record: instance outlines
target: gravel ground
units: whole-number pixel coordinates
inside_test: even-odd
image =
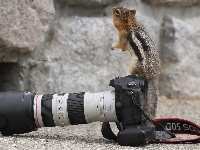
[[[162,149],[163,150],[173,149],[186,150],[200,150],[200,144],[148,144],[144,146],[140,147],[131,147],[123,146],[125,147],[120,146],[116,143],[107,140],[103,138],[100,131],[101,129],[101,122],[96,122],[91,124],[83,125],[69,126],[65,127],[45,128],[38,129],[38,130],[27,134],[17,135],[6,137],[0,136],[0,150],[16,150],[21,149],[33,150],[38,149],[42,150],[47,149],[57,150],[64,149],[107,149],[132,149],[143,150],[147,149],[154,150],[152,149],[158,150]],[[200,100],[169,100],[163,97],[161,97],[158,105],[157,118],[162,117],[177,117],[190,120],[196,123],[196,124],[200,124],[200,110],[198,106],[200,106]]]

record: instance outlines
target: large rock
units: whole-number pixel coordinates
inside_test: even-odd
[[[156,6],[171,6],[176,7],[176,6],[180,7],[184,6],[185,7],[199,5],[200,3],[200,1],[198,0],[141,0],[144,2],[151,5]]]
[[[62,17],[55,23],[54,28],[52,32],[52,36],[42,51],[33,58],[30,69],[29,74],[29,79],[28,83],[31,83],[28,90],[34,90],[39,93],[53,93],[88,91],[92,92],[103,91],[108,90],[113,88],[109,87],[109,81],[114,78],[118,76],[124,76],[128,74],[128,65],[130,57],[129,52],[124,52],[124,53],[120,50],[110,50],[111,44],[117,40],[117,31],[114,27],[111,18],[103,17]]]
[[[54,11],[53,0],[29,0],[23,1],[9,0],[0,1],[0,53],[1,51],[0,57],[0,61],[7,62],[16,62],[22,56],[18,53],[26,53],[34,50],[39,44],[45,40],[45,34],[49,29],[49,25],[51,21],[54,17],[55,9]],[[14,53],[15,55],[11,54]],[[7,55],[12,55],[12,56]]]
[[[108,5],[114,3],[116,3],[123,0],[65,0],[68,4],[73,5],[78,5],[93,6],[103,6]]]
[[[113,6],[124,6],[128,8],[137,10],[136,16],[138,20],[146,29],[148,33],[158,47],[162,61],[162,70],[160,80],[160,93],[172,98],[199,97],[198,83],[200,83],[198,78],[199,72],[198,65],[200,57],[198,48],[200,47],[198,39],[200,38],[199,27],[199,6],[194,5],[200,3],[196,0],[192,1],[181,0],[177,1],[157,0],[144,0],[146,3],[141,2],[141,0],[124,0],[119,3],[120,0],[78,0],[74,1],[70,0],[28,0],[24,1],[8,0],[0,1],[0,62],[19,62],[15,64],[8,64],[4,63],[0,64],[0,90],[26,90],[35,91],[38,93],[54,93],[86,91],[97,92],[112,89],[108,87],[109,80],[117,76],[124,76],[129,74],[128,64],[130,60],[130,54],[127,52],[121,52],[120,50],[110,51],[111,44],[117,40],[117,30],[114,28],[111,17],[111,10]],[[164,21],[162,19],[165,14],[175,16],[178,18],[170,17],[165,17]],[[164,22],[162,28],[160,38],[160,22]],[[185,9],[186,4],[188,6],[196,6]],[[177,19],[181,17],[182,21]]]
[[[187,22],[193,22],[193,24],[182,21],[174,17],[166,16],[163,20],[163,25],[161,31],[161,51],[160,55],[162,63],[162,67],[159,85],[160,85],[160,92],[161,94],[171,98],[181,98],[196,97],[200,97],[200,88],[198,88],[200,83],[200,77],[199,79],[200,69],[199,65],[200,63],[200,52],[199,50],[200,44],[199,40],[200,36],[200,30],[198,27],[200,23],[196,18],[196,22],[191,20]]]

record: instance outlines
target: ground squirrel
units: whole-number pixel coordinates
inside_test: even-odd
[[[155,117],[156,110],[157,106],[158,94],[158,76],[160,72],[160,62],[159,55],[154,43],[151,39],[147,34],[142,26],[137,21],[135,17],[136,11],[137,10],[130,10],[124,7],[113,7],[112,11],[113,13],[113,22],[115,26],[119,32],[119,38],[117,42],[117,43],[112,44],[112,50],[115,48],[119,48],[123,50],[124,51],[128,50],[130,52],[131,56],[130,67],[129,72],[130,70],[130,74],[136,74],[140,77],[148,82],[148,89],[147,93],[142,95],[141,98],[141,104],[142,106],[146,111],[150,117],[150,118],[154,119]]]

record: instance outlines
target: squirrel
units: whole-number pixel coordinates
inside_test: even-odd
[[[146,80],[148,85],[148,89],[147,92],[142,94],[141,97],[141,104],[142,108],[146,111],[150,118],[153,119],[155,118],[158,98],[158,77],[160,73],[160,60],[158,52],[154,43],[151,39],[147,34],[144,29],[140,24],[135,18],[136,10],[130,10],[124,7],[113,7],[112,11],[113,17],[113,22],[118,31],[119,37],[118,41],[116,43],[112,44],[112,46],[111,50],[114,50],[115,48],[119,48],[123,51],[129,51],[131,55],[131,59],[129,67],[129,70],[130,74],[137,74],[141,79]]]

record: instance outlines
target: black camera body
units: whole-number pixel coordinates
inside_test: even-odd
[[[130,76],[122,77],[111,80],[109,85],[115,88],[115,99],[116,103],[115,104],[116,114],[119,122],[118,124],[119,132],[117,136],[117,142],[121,145],[137,146],[145,144],[146,142],[150,140],[155,139],[155,130],[150,128],[146,126],[142,126],[142,112],[140,107],[139,109],[140,103],[140,96],[147,91],[148,87],[147,82],[143,80],[142,80],[136,75],[128,75]]]

